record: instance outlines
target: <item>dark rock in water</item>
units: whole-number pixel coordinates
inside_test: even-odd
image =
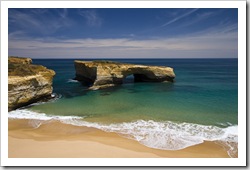
[[[8,110],[10,111],[27,105],[47,98],[51,98],[52,90],[53,90],[52,85],[53,78],[56,73],[52,70],[46,68],[46,67],[39,65],[35,65],[31,64],[32,60],[30,58],[10,57],[8,59]]]
[[[173,68],[160,66],[150,66],[130,64],[107,61],[81,61],[77,60],[73,63],[75,63],[76,76],[75,79],[79,81],[91,83],[93,85],[89,88],[95,90],[101,88],[105,88],[120,84],[122,84],[124,80],[127,76],[134,75],[134,82],[161,82],[166,81],[173,82],[175,76]]]

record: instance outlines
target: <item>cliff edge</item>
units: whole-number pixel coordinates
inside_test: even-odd
[[[39,65],[35,65],[31,64],[33,59],[27,58],[13,57],[9,57],[8,60],[8,110],[10,111],[18,108],[38,101],[46,98],[51,97],[52,91],[53,90],[52,85],[53,78],[56,73],[52,70],[46,68],[46,67]]]

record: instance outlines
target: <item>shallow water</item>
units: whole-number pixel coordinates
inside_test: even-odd
[[[56,75],[53,82],[54,92],[61,96],[59,99],[38,105],[33,105],[25,110],[20,110],[11,112],[9,117],[35,117],[41,120],[41,113],[45,113],[44,117],[57,118],[71,124],[78,125],[95,127],[107,131],[113,131],[134,139],[147,146],[160,149],[180,149],[200,143],[204,140],[216,140],[237,142],[238,106],[238,64],[237,59],[140,59],[130,59],[116,60],[121,62],[141,64],[169,66],[174,68],[176,78],[174,83],[133,83],[133,76],[128,76],[123,85],[101,90],[91,91],[77,81],[73,80],[75,72],[73,62],[73,60],[39,60],[33,60],[33,64],[41,64],[56,71]]]

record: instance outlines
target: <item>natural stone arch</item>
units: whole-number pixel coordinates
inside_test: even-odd
[[[125,83],[129,83],[136,82],[135,79],[135,78],[134,74],[130,73],[132,74],[124,75],[124,77],[122,83],[124,84]]]
[[[121,63],[106,61],[92,61],[94,62],[86,61],[79,61],[75,61],[76,76],[75,80],[84,81],[88,81],[93,84],[91,88],[92,89],[104,88],[112,86],[123,83],[123,79],[127,76],[133,74],[134,76],[134,80],[138,82],[157,82],[168,81],[173,82],[175,75],[172,68],[168,67],[158,66],[153,66],[137,65],[131,64]]]

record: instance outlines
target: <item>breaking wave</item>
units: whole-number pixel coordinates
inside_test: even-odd
[[[189,123],[178,123],[169,121],[165,121],[159,122],[151,120],[146,121],[144,120],[138,120],[134,122],[130,122],[107,124],[95,123],[84,121],[84,117],[72,116],[56,116],[48,115],[44,113],[39,113],[25,109],[21,109],[9,112],[8,117],[14,119],[32,119],[45,121],[48,120],[57,120],[61,122],[66,124],[70,124],[76,126],[83,126],[96,128],[108,132],[114,132],[128,138],[133,139],[144,145],[148,147],[164,150],[179,150],[184,148],[202,143],[205,141],[217,141],[227,147],[228,155],[232,157],[237,154],[238,150],[238,125],[233,125],[223,128],[215,126],[211,126]],[[39,123],[36,128],[37,128],[43,123]]]

